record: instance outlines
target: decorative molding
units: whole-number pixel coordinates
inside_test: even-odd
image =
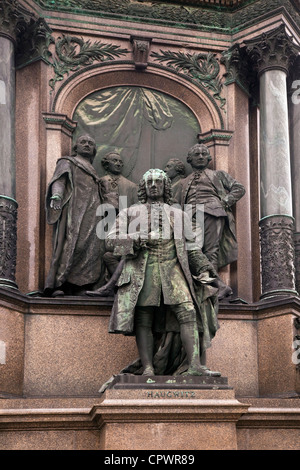
[[[18,69],[28,64],[37,60],[43,60],[48,63],[53,54],[49,50],[49,46],[55,42],[52,36],[52,31],[46,22],[43,18],[31,19],[22,32],[18,35],[17,40],[16,63]]]
[[[262,271],[262,294],[261,298],[277,295],[297,294],[295,283],[295,260],[294,237],[294,218],[282,215],[271,215],[260,220],[261,267]]]
[[[55,113],[43,113],[43,118],[46,124],[46,129],[51,130],[62,132],[68,136],[68,137],[72,137],[73,134],[77,126],[77,122],[74,121],[70,119],[67,115]]]
[[[18,205],[16,201],[12,198],[0,195],[0,287],[18,288],[15,282],[17,247],[17,209]]]
[[[221,8],[225,10],[233,10],[241,7],[250,3],[252,3],[257,0],[165,0],[166,3],[170,2],[174,4],[193,5],[198,7],[201,6],[220,9]],[[160,0],[152,0],[153,5],[162,1]],[[138,0],[142,2],[149,0]]]
[[[133,57],[135,65],[136,70],[143,70],[147,68],[149,51],[150,51],[151,38],[147,38],[131,36],[131,40],[133,47]]]
[[[58,38],[55,47],[56,56],[50,62],[56,75],[50,80],[49,85],[53,91],[57,82],[63,80],[65,75],[69,75],[71,72],[75,72],[84,67],[90,66],[95,61],[101,62],[113,60],[116,58],[129,52],[127,49],[123,49],[119,46],[111,44],[107,44],[97,41],[93,43],[89,40],[85,41],[81,38],[76,37],[74,36],[64,35]]]
[[[144,0],[137,1],[133,0],[33,0],[40,6],[46,10],[59,11],[69,11],[84,14],[88,12],[101,17],[110,17],[133,21],[140,21],[158,24],[166,24],[180,28],[208,30],[217,30],[221,32],[230,34],[241,30],[259,22],[261,17],[271,17],[281,12],[288,15],[300,29],[299,7],[290,0],[246,0],[236,4],[236,0],[214,0],[191,0],[187,2],[176,0],[151,2]]]
[[[212,53],[204,54],[206,53],[196,53],[192,54],[179,52],[164,51],[160,50],[160,53],[154,52],[150,56],[160,63],[165,63],[167,68],[190,78],[195,82],[199,83],[207,89],[220,104],[220,109],[224,110],[224,107],[227,101],[221,95],[223,85],[219,76],[220,68],[216,54]]]
[[[245,49],[253,65],[257,70],[259,75],[268,70],[277,69],[283,70],[288,74],[290,68],[300,51],[300,47],[295,44],[290,36],[286,32],[285,25],[283,24],[277,28],[263,34],[256,38],[244,42]]]
[[[198,141],[200,144],[204,144],[208,146],[217,145],[228,146],[233,135],[233,131],[229,131],[222,129],[210,129],[212,130],[204,133],[201,133],[197,135]]]
[[[299,294],[300,294],[300,232],[295,232],[294,235],[295,256],[295,265],[296,289]]]

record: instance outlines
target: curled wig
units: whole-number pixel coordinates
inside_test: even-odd
[[[148,174],[151,175],[151,172],[159,172],[163,177],[165,185],[164,186],[164,202],[167,204],[172,205],[172,192],[171,181],[170,179],[164,171],[154,169],[156,170],[150,170],[146,173],[145,174],[141,180],[140,180],[138,188],[138,198],[139,202],[144,203],[148,202],[147,201],[146,186],[146,181],[147,177],[144,177]]]

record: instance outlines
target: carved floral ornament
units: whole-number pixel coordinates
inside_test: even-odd
[[[160,53],[153,52],[151,55],[155,61],[166,64],[168,68],[177,73],[182,73],[203,86],[203,87],[208,89],[212,94],[214,98],[220,102],[220,108],[223,110],[226,102],[225,98],[221,97],[221,93],[223,85],[219,75],[220,69],[219,63],[216,54],[210,53],[207,54],[203,53],[195,53],[193,54],[180,52],[162,51],[161,49]]]
[[[148,64],[148,57],[151,39],[137,38],[132,38],[132,51],[113,44],[109,44],[98,41],[85,40],[76,36],[62,35],[55,40],[51,35],[51,31],[44,20],[40,19],[35,24],[31,21],[30,26],[20,40],[17,57],[28,63],[30,54],[32,59],[36,56],[45,60],[53,68],[54,77],[50,79],[49,84],[52,94],[57,83],[70,75],[98,62],[107,62],[122,58],[132,52],[135,65],[137,69],[145,69]],[[222,80],[219,75],[220,69],[219,60],[214,53],[189,53],[166,51],[150,54],[153,61],[173,72],[191,80],[209,93],[219,104],[220,109],[224,109],[226,101],[221,95],[222,87]],[[50,44],[55,44],[55,51],[53,55],[49,49]]]
[[[128,50],[116,45],[103,43],[99,41],[93,43],[89,40],[85,41],[81,38],[65,35],[58,38],[55,47],[56,56],[50,62],[54,70],[55,74],[54,78],[50,80],[49,85],[53,91],[57,81],[63,80],[65,75],[69,75],[70,72],[77,72],[80,68],[90,66],[96,61],[100,62],[112,60],[128,53]]]
[[[283,63],[283,67],[289,67],[295,55],[296,47],[287,35],[283,26],[275,30],[264,34],[258,38],[250,41],[245,41],[242,46],[236,44],[228,51],[223,52],[220,59],[214,53],[189,53],[178,51],[162,50],[150,53],[151,38],[132,38],[132,51],[113,44],[109,44],[98,41],[85,40],[75,36],[63,35],[54,40],[51,30],[43,18],[36,19],[30,18],[18,38],[17,65],[22,66],[30,61],[42,58],[53,68],[54,76],[49,83],[52,93],[57,82],[62,81],[70,75],[96,63],[121,60],[131,64],[133,59],[136,69],[145,70],[148,64],[148,55],[152,60],[152,65],[167,69],[195,83],[218,104],[219,108],[224,111],[226,101],[222,94],[223,83],[228,84],[234,81],[241,84],[248,93],[256,79],[254,73],[249,74],[249,69],[253,71],[249,65],[249,58],[258,68],[265,67],[266,61],[270,64]],[[224,76],[220,76],[220,62],[226,69]],[[50,52],[50,44],[55,44],[54,53]],[[0,0],[0,6],[7,4],[8,0]],[[16,5],[16,0],[11,4]]]

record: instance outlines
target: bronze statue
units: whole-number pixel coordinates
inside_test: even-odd
[[[119,205],[120,197],[124,198],[123,203],[124,207],[128,207],[137,202],[137,185],[126,178],[121,174],[124,164],[123,160],[120,154],[117,151],[108,153],[104,156],[101,163],[107,174],[100,179],[103,198],[103,202],[111,205],[115,208],[117,214],[120,208]],[[111,252],[106,252],[103,259],[108,271],[110,278],[116,271],[120,261],[120,257],[116,257]],[[113,278],[107,285],[103,287],[98,295],[108,296],[113,294],[115,282]]]
[[[180,193],[180,185],[181,181],[186,175],[185,166],[183,162],[179,159],[177,158],[170,158],[165,167],[164,170],[170,179],[172,184],[172,189],[174,200],[175,201],[179,200],[178,199],[178,193]]]
[[[57,162],[54,174],[49,184],[46,196],[47,223],[54,226],[54,240],[53,251],[50,269],[45,284],[45,294],[54,296],[63,295],[81,295],[88,289],[97,288],[101,283],[101,278],[103,274],[103,267],[104,241],[99,239],[96,234],[96,226],[99,220],[96,214],[97,208],[102,202],[100,187],[100,180],[92,164],[96,151],[95,141],[89,135],[83,135],[78,138],[74,147],[74,155],[60,158]]]
[[[101,163],[107,174],[100,179],[102,188],[103,202],[105,203],[112,204],[118,211],[119,207],[119,196],[127,197],[127,207],[128,207],[137,202],[137,185],[126,178],[122,174],[124,164],[123,159],[119,153],[115,151],[107,154],[103,157]]]
[[[245,187],[224,171],[215,171],[208,168],[211,158],[208,147],[202,144],[197,144],[188,151],[187,161],[192,167],[194,172],[181,181],[181,192],[180,196],[182,207],[186,204],[193,206],[193,220],[196,225],[196,217],[197,205],[204,204],[204,239],[203,252],[207,257],[217,271],[222,267],[227,265],[237,260],[237,246],[234,215],[233,217],[232,207],[245,193]],[[219,299],[232,295],[232,289],[226,285],[219,278]]]
[[[170,206],[172,196],[170,180],[162,170],[152,169],[144,174],[139,186],[139,196],[140,204],[136,204],[120,212],[115,224],[106,239],[106,245],[116,256],[122,256],[124,263],[122,271],[117,283],[117,290],[112,310],[109,329],[110,333],[121,333],[125,335],[135,335],[141,363],[141,374],[146,375],[172,375],[176,374],[218,376],[220,372],[213,372],[201,364],[200,359],[201,352],[207,349],[218,327],[217,316],[217,288],[212,286],[216,276],[213,267],[194,240],[193,234],[189,227],[190,220],[180,208]],[[174,341],[178,345],[166,346],[176,332],[180,337],[180,341]],[[185,353],[185,360],[182,364],[182,348]]]
[[[101,163],[107,174],[100,179],[102,196],[104,204],[108,204],[114,206],[117,215],[120,209],[119,205],[121,199],[123,207],[128,207],[137,202],[137,185],[126,178],[121,174],[124,165],[122,157],[118,152],[114,151],[109,153],[104,156]],[[97,290],[86,291],[86,295],[97,297],[109,297],[114,295],[115,291],[115,285],[118,278],[123,267],[123,263],[120,256],[117,256],[108,251],[103,254],[103,261],[106,267],[109,277],[105,279],[107,282]]]

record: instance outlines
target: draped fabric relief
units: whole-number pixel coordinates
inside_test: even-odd
[[[186,161],[187,150],[197,142],[197,135],[200,131],[199,123],[188,107],[181,102],[163,93],[145,88],[121,86],[95,92],[83,100],[76,109],[73,118],[78,124],[74,136],[74,142],[81,133],[89,133],[97,142],[97,154],[94,161],[94,167],[101,177],[104,173],[101,163],[102,157],[107,153],[114,150],[118,151],[122,156],[124,161],[123,175],[133,181],[137,183],[145,172],[151,167],[163,168],[170,157],[176,157]]]

